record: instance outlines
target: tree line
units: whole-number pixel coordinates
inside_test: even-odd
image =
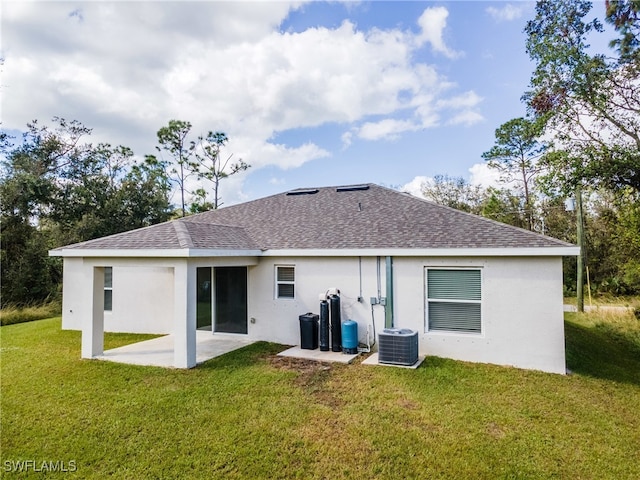
[[[619,294],[639,294],[640,287],[640,2],[636,0],[605,1],[604,19],[619,35],[611,41],[609,53],[590,53],[588,39],[604,33],[604,26],[594,13],[591,2],[581,0],[561,1],[543,0],[536,3],[536,16],[526,24],[526,50],[535,66],[528,89],[522,96],[527,115],[509,120],[496,129],[494,145],[482,155],[490,167],[500,173],[501,188],[486,189],[470,185],[463,179],[440,175],[424,187],[424,195],[437,202],[578,244],[575,211],[566,211],[563,204],[567,198],[584,198],[585,225],[584,254],[589,280],[597,291]],[[566,259],[565,264],[565,287],[568,293],[574,292],[577,280],[575,259]]]
[[[1,306],[36,303],[58,297],[63,267],[59,259],[47,257],[49,249],[160,223],[173,218],[222,206],[218,183],[223,179],[250,167],[241,160],[231,163],[231,156],[223,157],[223,149],[229,140],[223,132],[212,132],[189,141],[192,126],[189,122],[172,120],[157,132],[159,155],[146,155],[139,159],[130,148],[102,143],[96,145],[86,142],[92,130],[78,121],[54,118],[52,127],[40,125],[37,120],[29,123],[21,139],[12,138],[6,131],[0,131],[0,153],[2,160],[2,174],[0,178],[0,262],[2,291]],[[171,201],[174,190],[181,196],[180,206],[176,209]],[[197,177],[191,182],[185,181],[191,176]]]
[[[482,155],[490,167],[500,172],[502,187],[486,189],[469,185],[464,179],[438,176],[424,188],[424,195],[440,203],[576,243],[575,213],[564,209],[565,198],[572,196],[585,198],[586,262],[594,289],[617,294],[640,294],[640,2],[636,0],[607,0],[604,19],[617,31],[608,54],[590,53],[588,38],[603,33],[603,24],[592,12],[592,3],[581,0],[539,0],[536,5],[536,16],[526,24],[526,50],[535,65],[528,90],[521,96],[527,115],[507,121],[496,129],[494,144]],[[0,130],[1,175],[0,179],[1,305],[39,302],[57,295],[62,271],[60,260],[46,255],[49,249],[149,225],[221,206],[220,181],[249,168],[249,164],[222,153],[229,139],[222,131],[194,137],[191,123],[174,119],[157,131],[157,154],[138,158],[128,147],[86,143],[92,131],[77,121],[55,118],[53,128],[32,121],[19,142]],[[565,261],[565,286],[569,294],[576,284],[575,258]],[[172,206],[172,193],[179,195],[179,207]]]

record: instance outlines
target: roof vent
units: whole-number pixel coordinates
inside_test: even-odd
[[[368,185],[353,185],[349,186],[339,187],[336,188],[336,192],[343,192],[358,191],[362,191],[367,190],[371,187]]]
[[[318,193],[320,191],[317,189],[300,189],[296,190],[290,191],[285,194],[288,196],[305,195],[309,195]]]

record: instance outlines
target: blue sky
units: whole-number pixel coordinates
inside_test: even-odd
[[[167,2],[107,1],[33,2],[2,2],[2,127],[18,130],[33,118],[45,123],[55,116],[79,120],[94,129],[90,141],[128,145],[139,156],[155,152],[157,130],[172,118],[191,121],[195,136],[211,130],[225,131],[231,140],[227,151],[253,165],[246,173],[224,180],[222,196],[227,205],[303,186],[319,186],[369,182],[412,189],[424,179],[439,174],[462,176],[477,183],[489,181],[481,154],[492,146],[495,128],[509,119],[526,114],[519,97],[525,92],[533,67],[526,56],[524,26],[534,14],[534,2],[455,1],[451,2]]]

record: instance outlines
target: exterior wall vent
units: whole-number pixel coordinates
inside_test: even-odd
[[[368,185],[353,185],[351,186],[337,187],[335,192],[343,192],[358,191],[362,191],[367,190],[371,187]]]

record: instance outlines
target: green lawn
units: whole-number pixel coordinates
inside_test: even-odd
[[[431,358],[416,371],[360,365],[329,366],[273,357],[283,347],[262,342],[213,360],[189,371],[80,360],[80,333],[60,330],[60,318],[1,327],[1,478],[143,479],[148,478],[380,478],[522,479],[541,478],[582,479],[639,479],[640,471],[640,323],[631,317],[607,322],[591,315],[567,314],[568,363],[573,375],[565,376]],[[35,472],[31,463],[28,472],[17,474],[8,471],[29,459],[42,471],[42,462],[76,470],[70,473]],[[105,334],[106,348],[132,342],[145,336]]]

